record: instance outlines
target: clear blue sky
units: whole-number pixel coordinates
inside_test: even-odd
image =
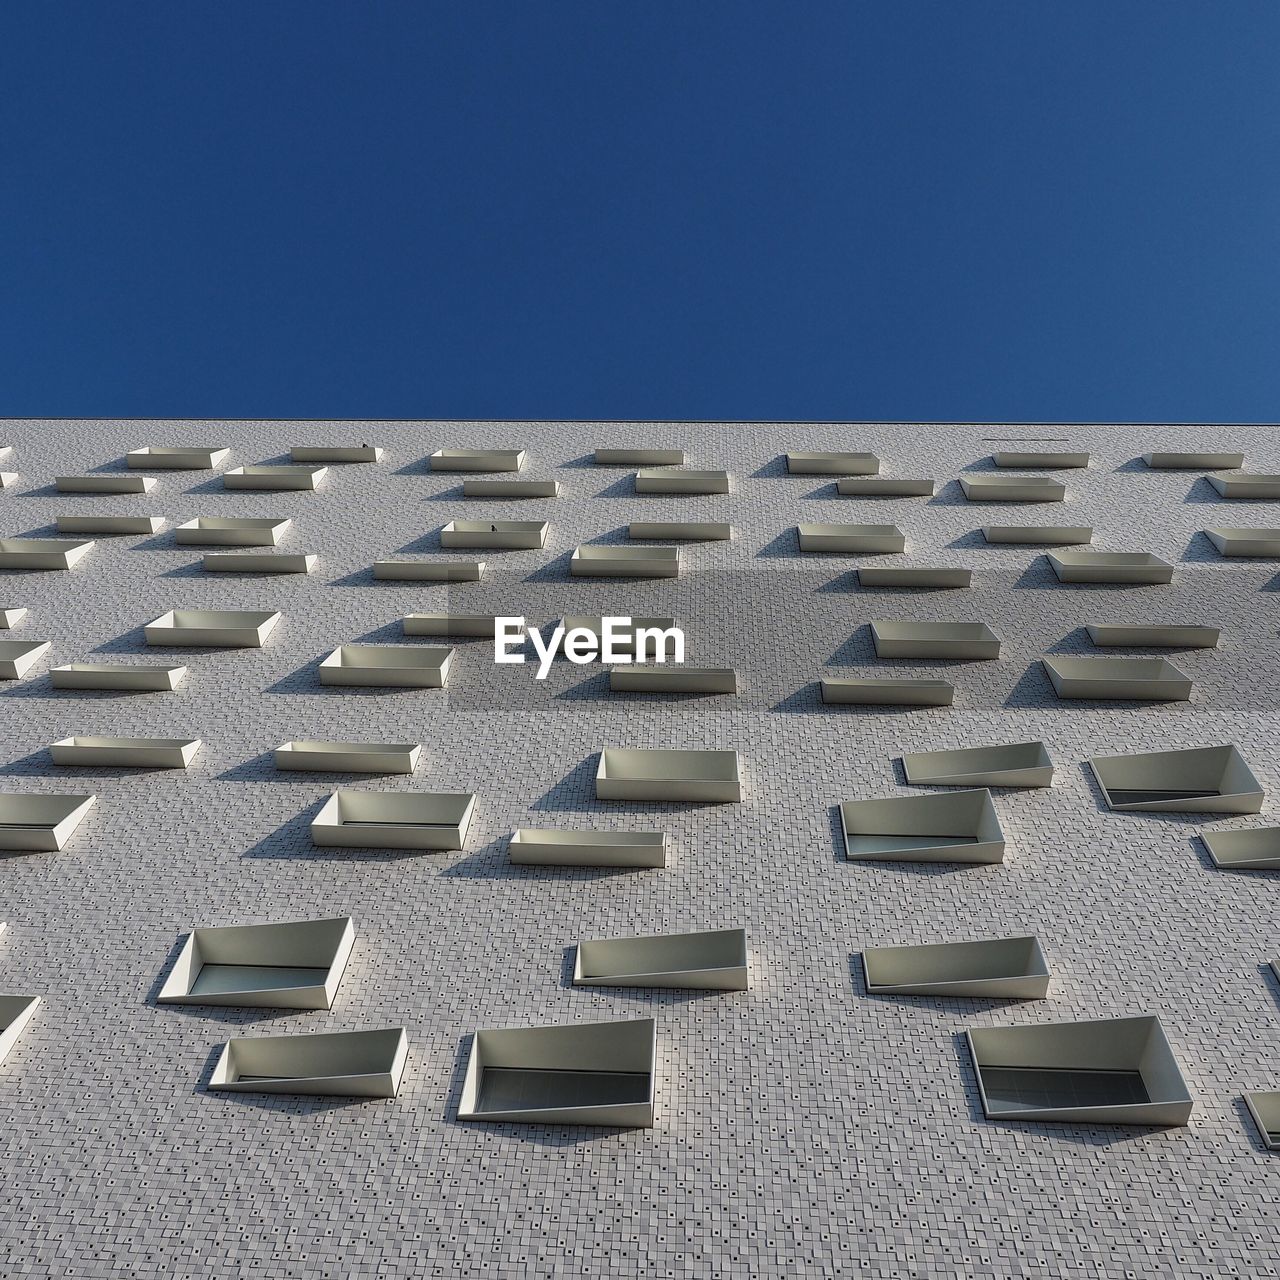
[[[883,0],[589,0],[460,0],[456,3],[296,0],[71,0],[10,6],[0,29],[0,246],[0,415],[1280,420],[1280,6],[1273,0]]]

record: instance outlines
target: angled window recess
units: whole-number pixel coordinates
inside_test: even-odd
[[[144,534],[157,532],[164,525],[164,517],[61,515],[56,518],[56,526],[59,533],[90,533],[100,535]]]
[[[223,552],[205,554],[202,559],[202,568],[206,572],[255,573],[311,573],[318,562],[318,557],[313,554],[268,552],[268,553]]]
[[[0,642],[0,679],[11,680],[19,679],[51,648],[51,641],[18,641],[6,640]]]
[[[1042,658],[1041,663],[1058,697],[1064,699],[1095,699],[1161,701],[1189,701],[1192,695],[1193,681],[1166,658],[1056,655]]]
[[[1244,1098],[1251,1116],[1257,1128],[1264,1147],[1269,1150],[1280,1150],[1280,1091],[1257,1091],[1244,1094]]]
[[[144,633],[148,645],[167,647],[180,646],[260,648],[282,617],[279,612],[243,610],[173,610],[145,626]]]
[[[1178,625],[1086,624],[1086,630],[1093,645],[1101,647],[1153,647],[1195,649],[1217,647],[1220,636],[1220,628],[1210,626]]]
[[[1143,455],[1143,460],[1149,469],[1199,470],[1232,469],[1243,467],[1245,459],[1243,452],[1151,452]]]
[[[209,1090],[259,1093],[394,1099],[400,1086],[408,1053],[407,1033],[403,1027],[362,1031],[234,1038],[225,1043],[209,1082]]]
[[[65,689],[112,690],[125,691],[173,691],[186,675],[187,669],[185,665],[73,663],[51,669],[50,675],[53,687]]]
[[[1026,525],[982,526],[983,537],[988,544],[1041,545],[1086,545],[1092,542],[1093,528],[1084,526]]]
[[[529,521],[499,521],[455,520],[447,523],[440,531],[440,545],[446,548],[535,549],[545,547],[549,527],[547,522]]]
[[[790,474],[848,476],[874,476],[879,472],[880,460],[876,455],[864,452],[799,452],[786,454],[787,469]]]
[[[132,469],[174,469],[189,470],[212,469],[226,459],[230,451],[227,447],[202,448],[186,447],[177,448],[161,447],[145,447],[126,454],[127,466]]]
[[[896,554],[905,551],[905,537],[897,526],[868,524],[799,524],[797,528],[799,548],[802,552],[822,552],[844,554]]]
[[[981,747],[903,754],[902,761],[907,784],[923,786],[998,787],[1038,788],[1051,786],[1054,767],[1043,742],[1032,741]]]
[[[382,448],[363,444],[356,446],[295,446],[291,448],[290,455],[291,461],[296,464],[316,464],[376,463],[381,459],[383,452]]]
[[[869,624],[877,656],[884,658],[927,658],[969,660],[993,660],[999,657],[1001,640],[984,622],[899,621],[875,620]]]
[[[680,568],[680,548],[672,546],[643,547],[580,545],[571,555],[570,569],[572,576],[587,576],[665,578],[678,576]]]
[[[927,588],[940,589],[969,588],[972,583],[972,569],[963,568],[911,566],[862,566],[856,570],[860,585],[867,588]]]
[[[0,489],[11,487],[19,480],[19,473],[6,472],[0,471]]]
[[[1215,865],[1223,869],[1280,871],[1280,827],[1262,827],[1242,830],[1213,832],[1201,831],[1199,835]]]
[[[388,581],[437,581],[450,582],[477,581],[482,579],[486,566],[484,561],[384,560],[374,562],[372,569],[375,580]]]
[[[41,795],[8,793],[0,795],[0,850],[60,851],[96,801],[96,794],[75,794]]]
[[[187,768],[202,746],[202,739],[69,737],[53,743],[49,750],[54,763],[67,766],[106,766],[160,769],[169,768]]]
[[[508,1029],[478,1030],[474,1034],[457,1115],[462,1120],[630,1127],[653,1127],[657,1065],[656,1021],[652,1019]]]
[[[738,752],[729,750],[650,750],[604,749],[601,754],[596,780],[596,799],[695,802],[737,802],[742,800],[742,785]]]
[[[420,744],[390,744],[308,740],[291,740],[274,749],[274,765],[279,770],[295,770],[392,774],[412,774],[417,767],[421,750]]]
[[[868,477],[843,477],[836,480],[836,491],[840,496],[856,497],[928,497],[934,494],[936,486],[935,479],[882,476]]]
[[[454,653],[453,648],[371,645],[343,645],[322,660],[319,670],[320,683],[326,685],[438,688],[446,688]]]
[[[429,460],[430,469],[435,472],[514,472],[523,469],[527,456],[523,449],[516,450],[486,449],[450,449],[440,449],[431,454]]]
[[[1140,1016],[1105,1020],[971,1029],[966,1033],[985,1114],[991,1119],[1139,1125],[1182,1125],[1188,1122],[1193,1103],[1158,1016]]]
[[[0,1063],[4,1060],[15,1044],[40,1003],[40,996],[0,994]]]
[[[459,850],[463,847],[475,808],[476,796],[471,793],[379,792],[356,790],[336,790],[310,825],[312,844],[323,847],[420,849],[428,850]]]
[[[1215,548],[1225,557],[1280,558],[1280,528],[1211,528],[1205,530],[1206,535]]]
[[[0,609],[0,629],[10,629],[17,625],[28,612],[26,608],[18,607],[12,608]]]
[[[479,498],[516,500],[521,499],[556,498],[560,492],[560,483],[554,480],[482,480],[468,479],[463,482],[463,498]]]
[[[991,457],[995,466],[1001,468],[1034,469],[1069,469],[1088,468],[1091,456],[1086,452],[1041,451],[995,451]]]
[[[710,470],[658,470],[640,469],[635,473],[634,484],[635,492],[653,494],[692,494],[699,495],[728,494],[730,490],[730,477],[728,471]]]
[[[1157,585],[1171,583],[1174,572],[1174,566],[1154,554],[1142,552],[1109,552],[1093,550],[1066,550],[1047,553],[1046,557],[1059,581],[1066,583],[1108,583],[1138,585]]]
[[[822,678],[820,682],[823,703],[831,704],[881,705],[894,706],[951,706],[954,700],[954,686],[948,681],[929,678],[873,677],[850,677],[846,678]]]
[[[989,792],[986,788],[935,794],[852,801],[841,804],[846,856],[847,860],[946,862],[989,864],[1004,862],[1005,839]]]
[[[512,864],[608,867],[661,868],[666,867],[666,834],[659,831],[626,831],[519,828],[514,831],[508,846],[508,858]]]
[[[290,523],[290,518],[239,518],[199,517],[178,525],[175,530],[176,543],[185,545],[273,546],[278,544],[281,535]]]
[[[1029,936],[936,944],[893,946],[869,946],[863,949],[862,960],[868,993],[952,997],[1019,999],[1041,999],[1046,997],[1051,973],[1037,937]]]
[[[329,1010],[354,943],[354,926],[350,916],[330,919],[244,926],[198,928],[189,934],[157,998],[158,1003]]]
[[[1260,812],[1264,797],[1263,788],[1235,745],[1094,757],[1088,763],[1110,809],[1120,811],[1206,812],[1247,814]]]
[[[646,637],[642,653],[637,654],[638,632],[647,631],[666,632],[675,626],[675,618],[663,617],[620,615],[615,627],[614,647],[617,652],[642,661],[647,658],[656,657],[655,642],[652,637]],[[597,650],[603,647],[604,618],[600,616],[566,615],[560,620],[566,632],[577,629],[591,633],[595,638]],[[629,616],[629,626],[622,620]]]
[[[682,694],[737,694],[736,672],[730,668],[704,668],[681,665],[642,665],[627,667],[613,667],[610,671],[610,692],[636,692]]]
[[[1207,480],[1222,497],[1231,499],[1258,500],[1280,499],[1280,475],[1251,473],[1223,474],[1215,474],[1207,475]]]
[[[95,543],[91,540],[75,541],[49,539],[20,538],[16,539],[0,539],[0,569],[43,570],[69,570],[85,556]]]
[[[613,448],[601,448],[595,450],[594,459],[596,465],[607,466],[683,466],[685,462],[685,452],[681,449]]]
[[[327,472],[327,468],[285,465],[258,465],[233,468],[222,474],[223,487],[228,490],[279,491],[315,490]]]
[[[655,522],[631,522],[628,528],[628,536],[632,541],[649,540],[671,540],[708,541],[731,540],[733,527],[728,523],[714,522],[695,522],[659,521]]]
[[[960,477],[960,484],[966,498],[970,501],[1003,502],[1063,502],[1067,492],[1063,483],[1044,477],[1026,477],[988,476],[984,477]]]
[[[403,632],[406,636],[450,636],[468,638],[493,638],[495,633],[495,615],[438,612],[434,613],[415,613],[404,616],[401,621]]]
[[[147,476],[124,474],[98,474],[81,476],[59,476],[54,479],[57,492],[65,494],[138,494],[150,492],[156,486],[156,479]]]
[[[749,989],[747,933],[742,927],[681,934],[578,941],[575,948],[574,986],[611,986],[709,990],[745,990]]]

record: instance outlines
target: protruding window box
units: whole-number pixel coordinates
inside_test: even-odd
[[[911,566],[890,565],[886,566],[862,566],[856,570],[860,585],[865,588],[920,588],[943,589],[969,588],[972,582],[972,569],[965,568]]]
[[[823,702],[829,704],[880,705],[901,706],[951,706],[954,700],[954,686],[948,681],[928,678],[875,677],[854,677],[850,678],[821,678],[821,693]]]
[[[429,460],[430,469],[434,472],[515,472],[523,469],[527,456],[523,449],[516,450],[440,449],[431,454]]]
[[[693,522],[660,521],[656,522],[632,522],[629,526],[628,535],[631,540],[668,540],[709,541],[730,540],[732,536],[732,525],[720,522]]]
[[[649,750],[605,749],[601,753],[596,779],[596,797],[603,800],[623,800],[697,802],[738,802],[743,798],[738,752],[730,750]]]
[[[418,636],[476,638],[495,638],[495,615],[438,612],[434,613],[414,613],[402,617],[402,632],[407,636]]]
[[[314,491],[327,472],[327,467],[313,467],[286,465],[259,465],[238,467],[223,473],[222,480],[224,488],[228,490],[278,491]]]
[[[316,740],[293,740],[283,744],[274,751],[274,765],[279,770],[296,770],[382,774],[412,774],[417,767],[421,749],[419,744],[377,744]]]
[[[685,462],[685,451],[680,449],[620,448],[604,448],[595,450],[594,460],[597,466],[633,466],[637,467],[658,466],[683,466]]]
[[[0,994],[0,1062],[3,1062],[16,1043],[22,1032],[40,1004],[40,996]]]
[[[1036,469],[1071,469],[1088,468],[1091,456],[1086,452],[1044,451],[995,451],[991,457],[995,466],[1001,468]]]
[[[1280,475],[1274,474],[1239,473],[1234,475],[1230,474],[1211,474],[1206,477],[1214,489],[1224,498],[1250,500],[1271,500],[1280,499]]]
[[[840,554],[895,554],[905,551],[905,537],[897,526],[869,524],[801,524],[797,526],[799,547],[802,552],[820,552]]]
[[[338,790],[332,794],[311,824],[311,839],[315,845],[323,847],[459,850],[463,847],[474,812],[477,797],[472,793],[378,792],[356,790]]]
[[[1223,557],[1280,558],[1280,528],[1212,528],[1204,530],[1208,539]]]
[[[15,608],[0,609],[0,629],[10,629],[16,626],[28,612],[26,608],[19,607]]]
[[[677,665],[614,667],[610,670],[610,692],[632,692],[682,694],[737,694],[737,673],[731,668],[707,668]]]
[[[653,1018],[572,1025],[475,1031],[458,1110],[459,1120],[627,1127],[653,1127],[657,1068],[656,1022]]]
[[[1257,1091],[1244,1094],[1246,1104],[1258,1131],[1260,1139],[1264,1147],[1269,1150],[1280,1150],[1280,1091]]]
[[[435,562],[423,560],[386,560],[374,562],[373,575],[376,580],[389,581],[426,581],[449,582],[477,581],[482,578],[486,567],[484,561],[465,561]]]
[[[1115,811],[1205,812],[1247,814],[1260,812],[1264,797],[1263,788],[1235,745],[1094,757],[1088,761],[1109,808]]]
[[[1215,865],[1222,869],[1280,871],[1280,827],[1261,827],[1241,830],[1213,832],[1203,830],[1199,835]]]
[[[335,650],[320,662],[320,684],[378,687],[446,688],[454,653],[453,648],[371,645],[344,645]]]
[[[576,950],[573,984],[579,986],[664,988],[688,990],[746,991],[749,986],[747,940],[746,929],[734,928],[681,934],[578,941]]]
[[[929,786],[1038,788],[1051,786],[1054,768],[1043,741],[1031,742],[904,754],[902,759],[906,780],[910,785]]]
[[[558,481],[552,480],[469,480],[463,482],[463,497],[468,498],[509,500],[557,498],[561,489]]]
[[[520,828],[513,833],[508,848],[509,862],[520,865],[553,865],[607,867],[662,868],[666,866],[666,835],[659,831],[623,831]]]
[[[96,801],[96,794],[57,794],[45,795],[0,793],[0,849],[26,851],[60,851]]]
[[[383,450],[379,447],[364,445],[357,446],[293,446],[290,452],[291,461],[296,464],[327,464],[375,463],[381,460]]]
[[[966,1032],[984,1112],[990,1119],[1097,1124],[1186,1125],[1193,1102],[1158,1016],[1004,1027],[973,1028]]]
[[[185,676],[188,669],[183,665],[165,665],[74,663],[53,668],[49,674],[54,688],[123,691],[174,691]]]
[[[1086,545],[1091,543],[1094,528],[1083,526],[1023,525],[982,526],[983,539],[990,544],[1038,545]]]
[[[361,1031],[233,1038],[225,1043],[210,1079],[209,1090],[217,1091],[394,1099],[400,1086],[408,1053],[407,1033],[403,1027]]]
[[[128,452],[125,458],[130,469],[164,469],[197,470],[211,469],[217,466],[229,456],[230,449],[223,447],[206,448],[184,447],[176,448],[164,447],[146,447]]]
[[[311,573],[319,561],[315,554],[269,553],[246,553],[225,552],[205,554],[202,559],[203,571],[210,572],[252,573]]]
[[[914,658],[968,660],[993,660],[999,657],[1001,640],[984,622],[901,621],[876,620],[869,624],[877,655],[882,658]]]
[[[39,570],[69,570],[85,556],[95,543],[91,540],[79,541],[27,538],[0,539],[0,569]]]
[[[634,482],[635,492],[649,494],[684,494],[703,495],[726,494],[730,493],[730,477],[728,471],[714,470],[659,470],[641,469],[636,472]]]
[[[1040,659],[1058,698],[1160,701],[1189,701],[1192,695],[1193,681],[1166,658],[1056,655]]]
[[[1049,552],[1046,557],[1059,581],[1066,583],[1106,583],[1136,585],[1157,585],[1171,583],[1174,572],[1174,566],[1152,553],[1139,552],[1071,551]]]
[[[613,646],[616,653],[641,661],[656,659],[655,645],[652,639],[646,639],[643,653],[637,653],[637,634],[640,630],[665,632],[675,627],[675,618],[665,617],[617,615],[621,618],[629,617],[629,625],[620,621],[615,627]],[[596,649],[603,652],[604,617],[600,616],[565,615],[561,621],[566,633],[575,630],[585,631],[594,636]],[[664,646],[664,651],[670,652],[669,647]]]
[[[946,793],[852,801],[841,804],[846,857],[850,861],[897,861],[990,864],[1003,862],[1006,842],[988,789],[975,789]]]
[[[864,452],[800,452],[786,454],[789,474],[841,476],[874,476],[879,472],[880,460],[875,454]]]
[[[242,926],[198,928],[189,934],[157,998],[158,1003],[264,1008],[330,1009],[354,943],[354,926],[350,917]]]
[[[175,541],[181,545],[266,546],[278,545],[280,537],[291,521],[287,518],[241,518],[199,517],[178,525],[175,531]]]
[[[897,946],[867,946],[861,954],[868,993],[944,997],[990,998],[1027,1000],[1046,998],[1050,977],[1047,961],[1036,936],[932,944]]]
[[[59,533],[108,535],[149,534],[157,532],[164,524],[164,517],[142,517],[74,515],[61,515],[56,518],[56,526]]]
[[[545,547],[549,527],[547,522],[527,521],[495,521],[454,520],[443,526],[440,535],[441,546],[447,548],[533,549]]]
[[[59,476],[54,479],[57,492],[65,494],[140,494],[149,492],[156,486],[155,478],[139,475],[107,473],[81,476]]]
[[[99,766],[165,769],[170,768],[187,768],[202,746],[202,740],[151,738],[71,737],[56,741],[49,749],[54,764],[65,766]]]
[[[971,501],[1015,503],[1046,502],[1065,502],[1066,488],[1061,482],[1044,477],[985,476],[981,477],[960,477],[960,484],[966,498]]]
[[[163,615],[143,628],[147,643],[154,646],[245,647],[260,648],[282,617],[279,612],[243,610],[174,610]]]
[[[572,576],[668,578],[678,576],[680,568],[680,549],[676,547],[646,547],[581,545],[574,550],[569,568]]]
[[[1149,469],[1197,470],[1234,469],[1244,466],[1245,455],[1241,452],[1152,452],[1143,455],[1143,460]]]
[[[930,478],[876,476],[872,477],[843,477],[836,480],[836,491],[840,496],[879,498],[904,497],[929,497],[935,493],[936,481]]]
[[[1218,646],[1220,631],[1218,627],[1187,625],[1087,624],[1086,630],[1093,644],[1100,647],[1150,647],[1192,649],[1212,648]]]
[[[47,653],[51,647],[51,641],[9,641],[0,641],[0,680],[18,680]]]

